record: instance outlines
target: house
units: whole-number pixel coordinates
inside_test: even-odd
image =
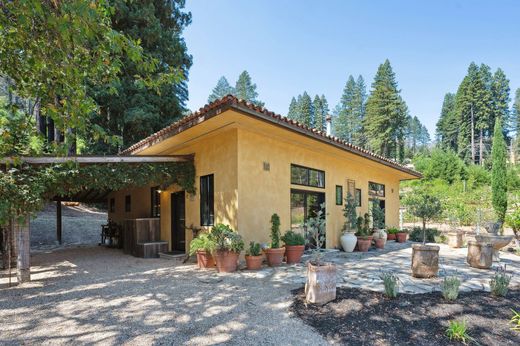
[[[187,251],[192,233],[186,227],[208,228],[217,223],[228,224],[242,235],[245,241],[269,242],[270,216],[276,212],[281,218],[281,230],[296,229],[324,203],[326,207],[326,248],[337,248],[345,220],[343,214],[344,200],[348,191],[356,198],[358,216],[368,212],[370,203],[377,201],[385,211],[385,221],[388,226],[399,226],[399,181],[420,178],[420,173],[381,156],[246,102],[229,95],[212,103],[128,148],[123,154],[130,155],[194,155],[196,193],[191,195],[174,186],[161,186],[161,182],[149,187],[112,192],[109,196],[109,218],[117,222],[125,219],[159,217],[161,240],[168,242],[170,251]]]

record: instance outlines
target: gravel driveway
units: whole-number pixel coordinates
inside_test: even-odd
[[[246,272],[223,274],[198,270],[195,265],[176,265],[171,260],[135,258],[124,254],[118,250],[95,246],[36,253],[32,257],[32,282],[16,287],[0,289],[0,344],[114,344],[145,345],[149,344],[204,345],[224,343],[245,345],[264,344],[300,345],[305,344],[319,345],[325,343],[324,339],[311,328],[290,314],[289,307],[292,301],[291,290],[302,285],[274,280],[276,270],[267,275],[253,277]],[[5,283],[5,274],[0,282]]]

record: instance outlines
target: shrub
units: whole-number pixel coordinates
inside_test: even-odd
[[[443,234],[438,235],[440,236],[434,236],[434,239],[435,243],[447,243],[447,237]]]
[[[398,276],[392,273],[388,272],[383,272],[380,276],[381,280],[383,280],[385,292],[385,295],[390,298],[394,298],[397,297],[398,293],[398,280],[399,282]]]
[[[280,219],[279,217],[276,213],[272,215],[271,220],[271,232],[270,236],[271,240],[271,248],[280,248]]]
[[[460,281],[457,277],[453,276],[451,277],[445,277],[443,281],[442,288],[442,294],[445,300],[456,300],[458,296],[459,292]]]
[[[512,276],[508,275],[505,267],[499,267],[496,271],[494,277],[490,281],[490,288],[493,295],[503,297],[507,295],[508,289],[509,284]]]
[[[244,248],[244,243],[241,236],[230,228],[228,225],[220,224],[216,224],[212,229],[210,234],[210,238],[215,242],[215,247],[216,251],[222,251],[241,252]]]
[[[467,331],[466,321],[459,321],[453,320],[455,321],[449,321],[449,326],[446,331],[446,334],[450,340],[460,341],[464,344],[471,339]]]
[[[305,224],[306,228],[306,237],[312,242],[315,247],[312,252],[312,256],[311,263],[312,263],[318,266],[320,265],[323,254],[321,250],[325,244],[326,238],[325,240],[326,224],[325,203],[320,204],[320,208],[314,217],[310,217]]]
[[[399,233],[399,229],[394,227],[390,228],[389,228],[385,231],[387,231],[387,234],[395,234]]]
[[[281,239],[285,245],[290,246],[294,246],[305,245],[305,239],[302,234],[294,232],[295,231],[289,230],[281,237]]]
[[[385,225],[384,223],[385,221],[385,210],[380,207],[380,202],[377,198],[372,201],[372,208],[371,210],[372,212],[373,228],[378,229],[384,229]]]
[[[354,235],[361,237],[365,237],[369,236],[369,225],[370,221],[368,213],[365,213],[364,217],[358,217],[356,223],[357,231]]]
[[[422,242],[423,240],[423,229],[418,227],[416,227],[410,232],[409,237],[410,241]],[[426,228],[425,231],[426,237],[425,235],[426,242],[435,242],[435,236],[440,236],[441,233],[436,229],[434,228]]]
[[[253,241],[251,241],[247,250],[246,251],[246,255],[249,256],[259,256],[261,253],[261,246],[260,244]]]
[[[513,314],[514,314],[511,320],[511,324],[513,325],[511,329],[515,331],[520,332],[520,313],[519,313],[512,309]]]
[[[210,234],[206,233],[201,233],[195,238],[190,242],[190,247],[189,254],[190,256],[194,254],[199,250],[203,250],[211,253],[215,251],[216,245]]]

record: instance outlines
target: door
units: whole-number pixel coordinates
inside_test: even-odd
[[[171,237],[172,251],[185,252],[186,248],[185,245],[185,192],[183,191],[171,193]]]
[[[320,209],[321,204],[325,202],[325,193],[310,191],[291,189],[291,228],[304,234],[304,223],[311,217],[315,217]],[[311,241],[310,245],[315,246],[314,242]]]

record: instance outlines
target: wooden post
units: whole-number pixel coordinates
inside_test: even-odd
[[[26,215],[26,219],[20,223],[21,222],[16,222],[14,226],[15,240],[16,240],[18,253],[17,254],[17,280],[19,284],[30,281],[30,236],[29,217]]]
[[[59,200],[57,201],[56,202],[56,232],[57,240],[61,246],[62,242],[62,204],[60,200]]]

